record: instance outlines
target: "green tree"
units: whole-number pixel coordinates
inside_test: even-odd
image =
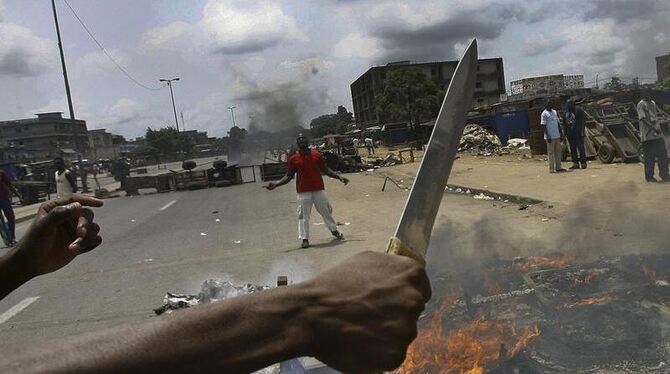
[[[313,119],[310,123],[310,128],[312,136],[316,137],[320,137],[331,134],[344,134],[347,130],[347,124],[352,123],[353,121],[353,113],[350,113],[345,107],[340,105],[338,108],[337,113],[323,115]]]
[[[376,97],[376,103],[381,123],[400,121],[407,121],[413,129],[420,123],[436,117],[445,94],[434,80],[427,76],[422,70],[415,68],[404,68],[393,71],[388,75],[381,95]]]
[[[670,91],[670,77],[669,77],[664,80],[658,83],[657,82],[656,88],[660,90],[666,91]]]
[[[622,82],[620,78],[615,76],[611,78],[610,82],[605,83],[604,85],[604,89],[607,90],[616,91],[620,91],[624,89],[626,85]]]
[[[193,146],[189,138],[172,127],[167,127],[154,130],[149,127],[146,131],[145,138],[147,145],[156,149],[160,154],[164,156],[183,152],[187,154],[191,152]]]

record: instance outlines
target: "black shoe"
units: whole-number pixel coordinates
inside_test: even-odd
[[[565,172],[569,171],[567,170],[562,168],[555,171],[558,173]]]
[[[344,237],[339,231],[335,230],[337,231],[333,231],[332,234],[334,236],[335,240],[341,241],[344,240]]]
[[[572,170],[576,170],[581,168],[580,167],[579,164],[574,164],[568,169]]]
[[[585,163],[584,162],[581,166],[581,169],[586,169],[587,168],[587,164]]]
[[[310,243],[309,243],[308,239],[303,239],[302,241],[301,248],[306,248],[310,247]]]
[[[655,178],[650,178],[652,179],[646,179],[646,182],[651,183],[657,183],[660,181]]]

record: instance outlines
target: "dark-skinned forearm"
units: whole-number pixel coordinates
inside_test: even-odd
[[[342,180],[340,176],[334,172],[334,171],[327,167],[326,166],[323,170],[325,174],[331,178],[339,180]]]
[[[25,266],[17,254],[18,245],[0,258],[0,300],[25,283],[32,278]]]
[[[292,180],[292,176],[286,175],[284,175],[280,180],[274,183],[274,186],[275,188],[286,184],[290,182]]]
[[[44,370],[52,372],[125,372],[199,372],[248,373],[290,358],[313,354],[309,349],[313,341],[311,325],[307,318],[309,306],[313,297],[306,286],[296,285],[248,295],[209,305],[197,307],[137,325],[126,326],[24,349],[3,346],[3,354],[0,358],[0,372],[35,372]]]

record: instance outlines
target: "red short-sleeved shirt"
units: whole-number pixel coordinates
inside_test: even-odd
[[[287,174],[292,176],[296,174],[296,188],[298,193],[324,190],[324,183],[320,171],[325,162],[322,156],[318,151],[310,150],[309,152],[305,153],[298,152],[291,156],[288,162],[288,170]]]

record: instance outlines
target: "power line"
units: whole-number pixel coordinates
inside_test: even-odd
[[[67,0],[62,0],[66,5],[80,24],[90,37],[97,45],[100,49],[114,64],[125,76],[137,85],[145,89],[155,91],[160,90],[166,86],[155,87],[151,87],[144,84],[140,82],[136,79],[122,66],[118,63],[104,47],[95,37],[87,26],[79,16],[68,2]]]

